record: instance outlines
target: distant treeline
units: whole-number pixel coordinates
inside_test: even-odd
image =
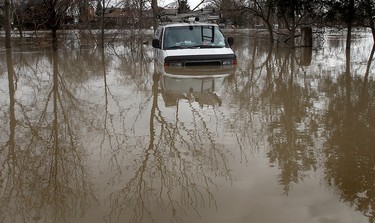
[[[217,23],[235,28],[264,28],[269,32],[270,42],[274,41],[276,35],[285,35],[285,41],[294,46],[294,39],[301,27],[329,27],[348,28],[348,38],[352,27],[370,27],[375,37],[374,19],[375,13],[375,0],[256,0],[203,0],[199,8],[214,9],[216,13],[221,15],[221,20]],[[36,0],[32,1],[20,0],[4,0],[10,7],[10,20],[13,28],[17,28],[21,32],[25,30],[50,30],[55,31],[59,29],[74,28],[103,29],[112,28],[148,28],[157,26],[157,15],[163,12],[163,8],[159,7],[158,0],[82,0],[78,1],[72,0]],[[196,9],[191,7],[185,0],[176,0],[175,5],[180,13]],[[6,22],[3,18],[5,13],[0,13],[1,24]],[[5,12],[2,4],[0,12]]]

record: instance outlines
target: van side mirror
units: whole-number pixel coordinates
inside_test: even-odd
[[[232,46],[234,43],[234,38],[233,37],[229,37],[228,36],[227,41],[230,47],[232,47]]]
[[[155,48],[161,48],[159,39],[153,39],[152,42],[152,46]]]

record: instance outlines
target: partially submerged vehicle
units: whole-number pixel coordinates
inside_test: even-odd
[[[160,24],[154,34],[152,45],[154,49],[155,64],[157,73],[169,73],[176,68],[184,68],[201,67],[197,69],[207,73],[207,70],[220,68],[225,70],[229,73],[234,73],[235,67],[237,60],[236,56],[231,47],[234,41],[231,37],[225,38],[219,27],[215,22],[220,17],[211,15],[212,11],[198,11],[194,12],[160,16]]]

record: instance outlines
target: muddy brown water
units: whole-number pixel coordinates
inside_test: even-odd
[[[59,222],[80,223],[119,222],[140,222],[269,223],[299,223],[338,222],[343,223],[374,222],[375,194],[375,65],[370,58],[372,50],[372,36],[360,31],[354,38],[350,55],[345,54],[345,33],[326,33],[313,48],[297,48],[293,50],[281,47],[270,49],[266,41],[232,33],[236,41],[234,47],[238,60],[235,73],[230,75],[214,69],[205,70],[205,76],[188,75],[190,70],[183,75],[163,74],[156,76],[151,46],[145,42],[138,44],[116,40],[102,51],[94,47],[89,40],[65,39],[66,45],[56,53],[27,44],[21,49],[17,44],[11,54],[2,47],[0,53],[0,121],[0,177],[0,222]]]

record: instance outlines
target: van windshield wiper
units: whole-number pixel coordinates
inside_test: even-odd
[[[196,45],[192,46],[194,48],[222,48],[223,46],[208,45],[202,45],[204,44],[200,45]]]
[[[189,47],[182,45],[176,45],[174,46],[169,47],[166,49],[184,49],[189,48]]]

